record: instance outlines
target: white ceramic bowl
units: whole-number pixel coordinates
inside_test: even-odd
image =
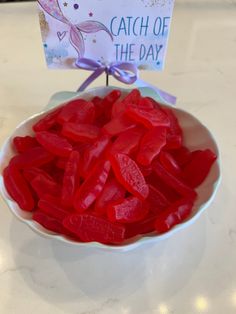
[[[14,153],[11,141],[13,137],[33,134],[31,128],[33,124],[58,105],[79,96],[84,98],[89,99],[95,95],[102,96],[106,95],[113,87],[103,87],[90,90],[79,94],[71,92],[61,92],[54,95],[51,99],[46,110],[29,118],[21,123],[14,131],[11,135],[5,142],[0,153],[0,190],[5,201],[13,214],[21,221],[28,225],[34,231],[41,235],[52,239],[56,239],[69,244],[73,244],[79,247],[81,246],[92,247],[114,250],[121,250],[123,251],[135,248],[142,244],[153,242],[166,238],[173,234],[177,231],[188,226],[196,220],[200,215],[211,203],[215,195],[220,182],[220,160],[219,151],[215,139],[209,130],[193,116],[185,111],[177,108],[172,108],[178,118],[184,133],[184,143],[191,150],[210,148],[218,157],[211,170],[207,178],[202,185],[197,188],[198,198],[194,206],[192,214],[186,221],[176,226],[168,232],[162,235],[150,234],[143,236],[138,236],[126,241],[124,244],[116,246],[100,244],[96,242],[84,243],[77,242],[62,235],[56,234],[47,230],[39,224],[31,219],[32,214],[21,210],[14,200],[8,194],[4,186],[2,174],[3,170],[8,164]],[[142,95],[150,96],[159,101],[158,97],[154,92],[148,88],[141,88]],[[131,90],[121,89],[124,94]]]

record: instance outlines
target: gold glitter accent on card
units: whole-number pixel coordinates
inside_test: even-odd
[[[74,67],[74,66],[76,59],[74,58],[68,58],[64,60],[63,65],[65,65],[65,67],[73,69]]]
[[[173,2],[173,0],[140,0],[144,3],[145,7],[163,7],[167,5],[171,5]]]
[[[45,15],[43,11],[39,11],[39,19],[41,30],[42,37],[43,41],[46,41],[47,35],[48,37],[49,29],[48,22],[46,20]]]

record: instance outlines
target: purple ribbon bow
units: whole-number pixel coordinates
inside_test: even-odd
[[[148,87],[154,90],[159,96],[161,100],[174,106],[176,102],[176,97],[171,95],[166,92],[161,90],[154,86],[153,86],[146,82],[139,79],[138,76],[138,68],[136,64],[125,62],[115,62],[110,64],[106,64],[101,62],[86,58],[81,58],[76,61],[76,66],[81,69],[91,71],[93,72],[78,89],[78,92],[82,92],[97,78],[104,73],[108,75],[112,75],[116,79],[121,82],[127,84],[131,84],[135,83],[138,87]]]
[[[99,61],[97,61],[90,59],[84,58],[80,59],[76,61],[76,66],[81,69],[90,71],[94,71],[93,72],[80,87],[79,86],[78,92],[84,91],[94,80],[102,74],[105,73],[108,75],[112,75],[114,78],[123,83],[128,84],[133,84],[137,79],[137,73],[138,71],[137,66],[131,63],[122,62],[112,63],[108,65],[105,64]]]

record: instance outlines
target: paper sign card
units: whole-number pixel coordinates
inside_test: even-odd
[[[50,68],[57,69],[76,68],[76,60],[83,58],[92,59],[107,64],[114,62],[128,62],[137,64],[140,69],[145,69],[162,70],[164,66],[165,53],[166,53],[172,15],[174,0],[38,0],[39,4],[39,9],[40,23],[47,65]]]

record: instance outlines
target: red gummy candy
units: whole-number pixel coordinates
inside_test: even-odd
[[[79,174],[78,176],[79,170],[80,160],[80,156],[79,152],[75,151],[72,151],[66,164],[63,180],[62,191],[62,200],[63,204],[67,205],[72,206],[73,202],[73,200],[76,188],[78,188],[79,180]]]
[[[40,132],[36,133],[36,136],[37,140],[46,150],[55,155],[63,157],[68,157],[72,150],[72,146],[67,140],[56,134],[50,133],[52,132],[42,131],[44,132]]]
[[[152,108],[154,108],[162,110],[162,107],[161,106],[157,101],[150,97],[144,97],[149,100],[152,105]]]
[[[137,89],[133,89],[127,96],[126,95],[122,101],[123,103],[127,105],[132,104],[137,104],[139,101],[141,97],[141,94],[139,90]]]
[[[10,163],[20,169],[32,167],[39,167],[43,165],[48,163],[54,159],[54,156],[43,148],[44,147],[37,147],[30,149],[23,153],[19,155],[15,156],[11,159]]]
[[[100,127],[101,126],[105,123],[102,124],[102,122],[103,120],[107,121],[108,120],[105,116],[105,119],[102,118],[104,118],[103,112],[104,114],[104,109],[102,105],[103,99],[101,97],[95,96],[92,100],[93,105],[94,103],[95,109],[95,124]]]
[[[217,157],[210,149],[207,149],[203,151],[200,151],[194,155],[191,161],[187,164],[183,170],[183,176],[185,180],[192,188],[196,188],[197,187],[204,181]]]
[[[95,107],[95,112],[96,110],[98,105],[99,106],[101,104],[102,100],[102,98],[98,96],[96,96],[91,99],[93,100],[91,100]]]
[[[179,166],[181,167],[185,165],[189,162],[191,158],[191,154],[190,150],[186,147],[184,146],[182,146],[179,148],[171,151],[171,154]]]
[[[76,142],[84,142],[96,140],[98,136],[100,131],[100,130],[97,126],[88,124],[80,124],[69,122],[65,124],[64,123],[62,131],[62,135]]]
[[[66,166],[68,159],[68,158],[59,157],[56,161],[55,165],[56,165],[57,168],[64,170]]]
[[[82,157],[84,153],[89,147],[90,147],[94,144],[90,142],[85,143],[87,142],[83,142],[79,143],[80,142],[74,144],[76,145],[73,146],[73,150],[75,150],[79,152]]]
[[[33,127],[33,130],[36,132],[46,131],[53,127],[56,123],[56,119],[62,108],[61,107],[57,109],[52,111],[39,120]]]
[[[45,195],[45,197],[40,199],[38,203],[38,206],[42,212],[43,212],[49,216],[61,222],[63,221],[63,219],[67,217],[69,213],[62,208],[59,204],[55,202],[55,198],[50,196],[51,195]]]
[[[166,144],[165,149],[169,150],[178,149],[180,147],[181,147],[183,140],[181,135],[173,135],[168,132],[167,133],[166,140]]]
[[[174,176],[170,173],[157,161],[156,160],[153,166],[153,169],[158,177],[162,180],[169,186],[172,188],[181,195],[183,196],[187,196],[190,198],[195,199],[197,195],[197,194],[192,188],[188,186],[183,182],[179,179]]]
[[[156,108],[152,109],[135,108],[134,106],[127,106],[127,108],[125,112],[128,117],[134,121],[142,124],[148,128],[159,127],[163,126],[164,127],[168,127],[170,124],[168,116],[161,110]]]
[[[164,212],[157,216],[157,218],[155,224],[155,228],[157,233],[160,234],[164,233],[168,231],[177,224],[178,224],[187,218],[191,213],[193,206],[193,201],[187,198],[188,199],[183,198],[185,199],[181,199],[174,203],[169,206]]]
[[[121,91],[116,89],[113,90],[104,97],[103,102],[106,105],[111,105],[119,99],[121,95]]]
[[[63,181],[64,173],[63,169],[57,168],[56,168],[54,164],[54,167],[50,169],[49,168],[49,172],[55,182],[57,182],[57,184],[62,185]]]
[[[141,141],[139,151],[137,157],[137,162],[142,165],[146,166],[150,165],[156,156],[160,153],[161,149],[165,146],[166,142],[166,128],[164,127],[156,127],[146,132]]]
[[[176,149],[182,146],[183,139],[182,130],[180,126],[177,118],[174,114],[172,110],[168,108],[164,108],[162,109],[166,114],[170,122],[169,129],[168,127],[167,138],[166,149]]]
[[[83,177],[87,177],[89,175],[89,171],[91,171],[98,159],[101,158],[105,150],[108,146],[110,142],[110,137],[106,135],[101,135],[93,144],[86,149],[85,149],[83,157],[83,162],[80,169],[80,173],[81,173]]]
[[[152,167],[151,165],[147,166],[145,166],[139,165],[139,167],[144,177],[146,177],[150,175],[151,175],[151,174],[153,170],[152,171]]]
[[[28,211],[32,211],[34,209],[35,203],[29,187],[27,183],[22,175],[18,169],[13,165],[9,165],[6,169],[5,167],[3,174],[4,182],[6,189],[9,194],[19,206],[22,210]]]
[[[144,109],[152,109],[154,108],[153,103],[150,99],[149,97],[142,97],[141,99],[140,97],[138,104],[137,103],[138,108],[146,110]]]
[[[53,180],[51,176],[45,171],[42,169],[35,167],[31,167],[33,168],[27,168],[23,170],[23,174],[26,179],[29,183],[35,178],[39,175],[41,175],[45,177],[49,180]]]
[[[89,208],[94,202],[102,191],[107,180],[109,174],[110,168],[110,162],[108,161],[100,161],[94,168],[86,179],[82,184],[77,190],[74,200],[74,207],[78,212],[82,212]]]
[[[100,105],[101,109],[102,107],[103,112],[106,116],[106,117],[110,119],[111,116],[112,106],[120,97],[121,95],[121,91],[119,90],[114,90],[109,93],[109,94],[105,96]]]
[[[148,186],[137,164],[128,156],[124,154],[116,153],[118,154],[110,155],[110,159],[112,166],[113,170],[118,181],[132,194],[142,200],[143,200],[148,197],[149,190]]]
[[[157,216],[152,214],[144,219],[144,220],[131,224],[127,224],[126,227],[125,238],[127,239],[133,237],[137,235],[145,234],[153,232],[155,229],[155,223],[157,218],[156,218]]]
[[[148,211],[148,207],[144,206],[142,202],[138,198],[131,196],[131,197],[123,199],[112,204],[107,208],[107,214],[108,218],[111,222],[130,223],[136,222],[141,220],[147,215]]]
[[[179,223],[179,221],[175,214],[175,213],[170,212],[167,212],[160,214],[155,223],[155,229],[158,234],[160,234],[164,233],[168,231],[173,227]]]
[[[36,210],[31,218],[40,224],[41,225],[48,230],[52,231],[56,233],[61,234],[63,233],[63,228],[62,223],[55,219],[47,216],[47,214],[46,214],[40,210]]]
[[[138,89],[134,89],[122,99],[120,90],[112,90],[104,97],[95,96],[90,100],[74,99],[45,115],[32,127],[37,136],[19,136],[12,139],[13,145],[19,154],[12,158],[3,173],[4,183],[8,192],[24,211],[34,211],[36,201],[37,206],[32,218],[50,231],[67,235],[78,241],[96,241],[107,244],[119,244],[131,237],[152,232],[160,234],[166,232],[190,216],[197,194],[194,189],[204,181],[217,157],[210,149],[190,151],[183,144],[183,134],[175,110],[160,104],[150,97],[143,97]]]
[[[18,153],[23,153],[29,149],[39,146],[39,145],[37,141],[34,137],[28,136],[23,136],[25,137],[16,136],[18,137],[14,137],[13,142],[15,148]]]
[[[161,151],[159,155],[159,158],[160,162],[165,169],[172,174],[177,177],[181,176],[181,169],[177,162],[176,162],[174,158],[171,154],[166,151]]]
[[[61,189],[59,185],[51,178],[50,179],[42,174],[40,174],[36,176],[30,183],[34,191],[35,191],[39,198],[41,198],[46,194],[48,194],[56,196],[60,195],[61,191]]]
[[[62,124],[63,124],[70,121],[71,122],[81,123],[85,124],[89,124],[93,123],[95,116],[95,109],[93,103],[82,99],[75,99],[66,104],[62,109],[57,118],[57,121]]]
[[[178,192],[165,182],[156,175],[154,171],[147,177],[146,176],[146,180],[149,185],[151,185],[163,194],[165,197],[170,203],[175,201],[180,198],[180,196]]]
[[[126,106],[126,104],[122,101],[118,101],[114,103],[112,107],[111,116],[112,118],[116,118],[122,114],[123,113],[124,113]]]
[[[147,204],[149,205],[150,211],[154,213],[154,214],[158,214],[162,212],[162,211],[170,205],[170,203],[167,199],[163,193],[162,193],[156,188],[151,185],[149,185],[149,194],[146,200]]]
[[[102,129],[105,133],[110,135],[113,136],[117,135],[130,129],[135,127],[135,123],[127,117],[125,115],[121,114],[121,115],[111,120],[106,124],[104,125]]]
[[[110,178],[112,179],[108,179],[103,189],[103,190],[97,199],[95,205],[95,211],[100,214],[105,214],[107,206],[112,203],[124,198],[126,191],[117,181],[115,178]]]
[[[99,217],[89,214],[73,214],[64,219],[63,224],[64,227],[71,232],[80,239],[85,242],[95,241],[108,244],[116,244],[120,243],[124,240],[125,232],[125,228],[124,226],[112,223],[103,218]]]
[[[139,145],[140,140],[144,133],[144,129],[141,127],[136,127],[131,129],[120,134],[116,139],[112,145],[110,151],[112,154],[119,153],[123,153],[129,155],[135,152],[137,149]]]

